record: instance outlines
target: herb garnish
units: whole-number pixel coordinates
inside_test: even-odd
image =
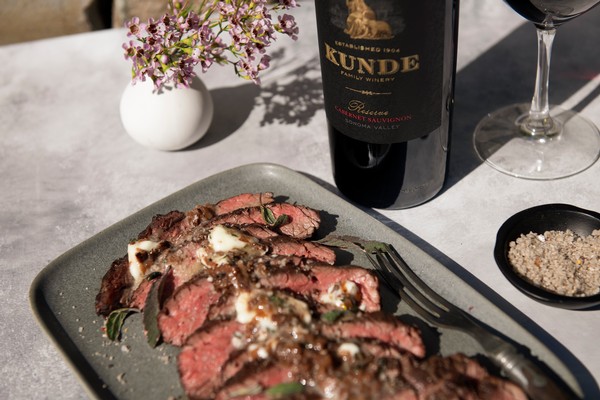
[[[268,226],[272,228],[276,228],[286,223],[287,223],[289,217],[285,213],[276,218],[272,210],[268,207],[261,205],[260,207],[260,211],[263,219]]]
[[[304,385],[298,382],[289,382],[285,383],[281,383],[269,388],[264,393],[271,398],[279,398],[287,396],[294,394],[302,393],[304,390]]]
[[[135,308],[120,308],[122,309],[113,310],[109,315],[105,322],[105,329],[107,337],[112,341],[115,341],[119,339],[122,327],[126,318],[129,314],[139,312],[139,310]]]

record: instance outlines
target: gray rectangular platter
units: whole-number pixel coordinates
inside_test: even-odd
[[[127,243],[146,227],[154,214],[162,214],[172,210],[187,210],[198,204],[213,203],[221,199],[241,193],[270,191],[291,201],[322,211],[323,223],[317,234],[350,235],[392,243],[417,273],[437,291],[445,297],[520,345],[550,368],[577,392],[581,394],[581,388],[574,376],[557,356],[525,328],[444,266],[405,238],[300,173],[275,164],[251,164],[220,173],[191,185],[145,208],[96,235],[57,258],[41,271],[31,286],[30,301],[33,312],[42,327],[61,352],[79,378],[91,398],[108,399],[163,399],[184,397],[178,378],[176,367],[176,349],[166,344],[152,350],[146,343],[139,314],[132,315],[126,321],[121,342],[112,343],[102,334],[103,320],[95,315],[94,302],[102,278],[113,260],[126,254]],[[481,347],[467,335],[451,331],[427,329],[393,293],[381,288],[384,309],[418,324],[423,328],[428,349],[438,350],[445,355],[459,351],[473,356],[481,353]],[[369,267],[367,260],[359,254],[340,252],[340,261]]]

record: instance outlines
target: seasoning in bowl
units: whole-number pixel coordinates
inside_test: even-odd
[[[532,232],[520,235],[516,240],[509,243],[508,259],[515,272],[534,285],[550,292],[565,296],[578,297],[591,296],[600,293],[600,230],[594,230],[590,236],[580,236],[568,229],[564,231],[556,230],[550,230],[540,234]]]

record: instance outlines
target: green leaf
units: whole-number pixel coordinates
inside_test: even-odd
[[[283,214],[276,218],[272,210],[268,207],[261,205],[260,209],[262,217],[266,224],[270,227],[276,228],[284,224],[288,221],[289,215]]]
[[[254,396],[258,395],[262,393],[262,387],[258,384],[253,384],[253,385],[232,390],[228,395],[229,398],[235,398],[249,396]]]
[[[274,386],[266,390],[265,393],[268,396],[272,398],[279,398],[290,395],[295,394],[302,393],[304,390],[304,385],[298,382],[291,382],[287,383],[282,383]]]
[[[160,277],[162,274],[161,272],[155,271],[153,272],[152,272],[144,278],[148,281],[151,281],[155,279]]]
[[[278,307],[282,307],[285,303],[285,302],[282,298],[275,295],[273,295],[269,297],[269,301]]]
[[[320,318],[323,321],[328,323],[332,323],[338,320],[345,312],[345,310],[332,310],[322,314]]]
[[[143,323],[148,344],[153,348],[157,346],[160,340],[161,336],[157,321],[158,315],[162,306],[163,293],[166,279],[166,277],[170,275],[170,268],[168,268],[166,272],[158,279],[153,282],[144,306]]]
[[[126,318],[130,313],[139,312],[139,310],[132,308],[121,308],[111,312],[105,322],[105,328],[107,337],[112,341],[115,341],[119,339],[122,327]]]

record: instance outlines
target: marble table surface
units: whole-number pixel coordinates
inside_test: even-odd
[[[282,37],[273,49],[274,60],[260,87],[235,78],[228,67],[215,68],[202,76],[215,101],[214,122],[204,139],[182,151],[162,152],[144,148],[128,137],[121,125],[118,108],[120,97],[129,80],[129,65],[122,57],[123,30],[108,30],[0,47],[3,72],[0,76],[0,270],[2,274],[0,322],[0,399],[85,399],[87,393],[33,318],[27,296],[33,279],[50,261],[81,242],[140,209],[196,181],[233,167],[256,162],[274,162],[312,176],[334,192],[323,107],[313,3],[305,1],[296,13],[302,31],[297,43]],[[511,102],[530,101],[533,86],[536,43],[534,29],[499,0],[462,0],[453,144],[447,184],[436,198],[418,207],[398,211],[367,210],[370,214],[415,242],[462,276],[488,288],[514,307],[528,326],[551,345],[580,379],[588,398],[599,398],[600,356],[596,342],[600,328],[600,308],[575,312],[543,305],[523,295],[506,280],[495,265],[492,253],[496,232],[503,222],[516,212],[540,204],[560,202],[600,211],[600,163],[577,175],[554,181],[527,181],[501,174],[480,161],[472,149],[472,132],[479,119],[488,112]],[[555,42],[551,79],[551,101],[579,111],[600,126],[600,54],[597,50],[599,8],[560,28]]]

